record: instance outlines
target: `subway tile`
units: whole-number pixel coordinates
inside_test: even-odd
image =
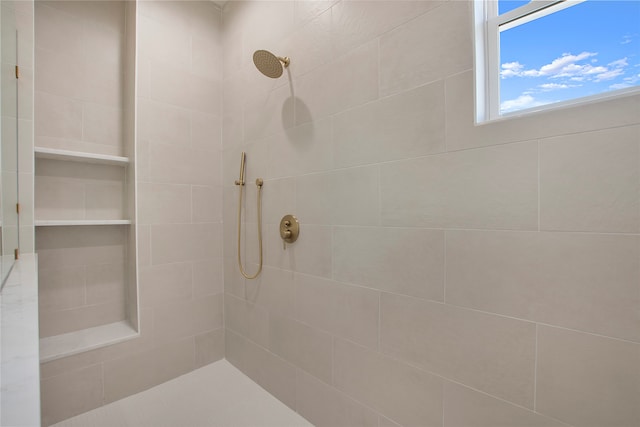
[[[225,354],[225,339],[224,328],[220,328],[213,331],[195,336],[195,369],[223,359]]]
[[[162,184],[138,182],[138,215],[140,224],[157,224],[186,223],[191,222],[192,210],[192,201],[191,188],[189,185],[167,184]]]
[[[192,336],[219,328],[223,326],[223,298],[222,294],[218,294],[191,300],[183,301],[168,305],[164,305],[155,309],[154,314],[154,324],[155,342],[159,344],[163,344],[180,339]]]
[[[390,97],[379,100],[334,116],[333,124],[333,165],[339,167],[346,167],[379,162],[417,157],[445,151],[444,83],[439,81]],[[356,3],[345,3],[350,5]]]
[[[279,226],[274,224],[264,230],[266,242],[265,251],[265,265],[312,275],[330,278],[332,274],[332,228],[328,226],[323,226],[301,223],[302,236],[292,244],[287,244],[284,250],[283,241],[279,232]],[[288,212],[296,212],[292,210]]]
[[[88,219],[119,219],[128,218],[125,214],[125,185],[124,181],[109,181],[111,182],[89,181],[84,186],[84,190],[86,195],[85,216]]]
[[[640,229],[640,127],[634,126],[550,138],[542,140],[540,149],[540,229],[551,230],[639,233]]]
[[[295,317],[295,298],[296,286],[293,272],[268,267],[264,267],[261,273],[256,279],[245,282],[246,300],[277,315]]]
[[[244,289],[245,280],[239,270],[236,258],[229,258],[225,257],[223,262],[224,264],[224,289],[225,293],[230,294],[242,299],[245,299],[245,287]]]
[[[170,263],[172,264],[152,265],[139,268],[139,285],[140,303],[141,307],[154,307],[166,305],[172,305],[177,302],[186,300],[192,298],[192,284],[193,276],[191,263]]]
[[[123,301],[109,301],[109,302],[97,304],[89,306],[83,306],[61,311],[44,312],[40,313],[39,319],[40,337],[42,338],[94,327],[125,320],[124,304]]]
[[[138,130],[139,138],[148,140],[155,144],[165,144],[186,148],[190,142],[190,116],[189,111],[175,106],[141,98],[138,107]]]
[[[251,141],[263,138],[286,130],[294,125],[294,99],[289,86],[281,86],[281,87],[261,92],[253,93],[250,100],[244,105],[244,135],[245,141]]]
[[[191,111],[190,114],[190,125],[191,147],[197,150],[208,151],[215,152],[221,160],[222,140],[222,119],[215,115]]]
[[[250,341],[245,341],[244,364],[246,374],[275,397],[291,408],[295,408],[296,384],[296,367],[283,359]]]
[[[73,371],[60,375],[41,380],[42,418],[43,425],[50,425],[101,406],[103,402],[103,371],[101,363]]]
[[[36,175],[34,184],[35,196],[34,194],[35,212],[38,220],[65,219],[85,219],[85,187],[83,183],[77,180],[62,178],[48,177]]]
[[[640,298],[637,285],[640,278],[640,243],[637,236],[560,233],[463,231],[447,231],[447,276],[446,293],[447,303],[500,314],[636,341],[640,341],[640,319],[637,314]]]
[[[212,162],[212,156],[210,152],[189,149],[157,144],[151,144],[149,155],[149,181],[156,183],[186,184],[207,185],[220,185],[221,173],[221,165],[216,162]]]
[[[269,319],[269,347],[270,351],[325,382],[330,384],[332,377],[332,336],[287,317],[270,314]]]
[[[35,7],[34,15],[36,34],[36,42],[38,47],[56,52],[66,52],[78,55],[82,54],[82,42],[83,28],[82,21],[76,17],[62,10],[50,6],[48,2],[34,3]]]
[[[191,210],[192,216],[191,220],[194,222],[222,222],[222,188],[219,186],[191,186],[191,201],[192,205]]]
[[[443,386],[442,379],[347,341],[336,339],[334,343],[334,383],[335,387],[352,397],[402,425],[442,426]]]
[[[333,232],[334,278],[341,281],[357,284],[390,292],[442,301],[444,288],[444,232],[440,230],[408,229],[397,228],[335,227]]]
[[[110,302],[118,302],[124,305],[125,301],[125,292],[128,285],[125,273],[125,263],[119,263],[117,264],[110,264],[90,265],[86,266],[86,301],[88,305]]]
[[[534,398],[534,381],[536,330],[533,323],[486,314],[422,300],[383,293],[381,298],[380,347],[382,352],[435,373],[529,408],[533,408]]]
[[[35,52],[39,68],[48,72],[38,73],[35,76],[34,87],[36,93],[41,91],[52,95],[56,95],[76,99],[83,99],[83,91],[87,77],[84,73],[84,60],[70,52],[56,52],[36,47]]]
[[[475,124],[474,72],[470,70],[445,79],[446,117],[455,117],[457,120],[447,120],[446,126],[447,146],[448,150],[455,150],[528,140],[635,124],[640,123],[640,95],[633,95],[591,102],[565,109],[558,109],[515,117],[511,117],[483,124],[479,126]]]
[[[268,176],[272,178],[295,176],[316,172],[323,172],[332,168],[332,153],[331,134],[332,128],[330,119],[323,119],[291,128],[283,132],[277,133],[265,141],[269,146],[269,162],[267,166]]]
[[[264,347],[268,347],[269,334],[268,311],[249,302],[235,297],[227,293],[224,299],[225,308],[224,312],[225,318],[225,328],[234,332]]]
[[[281,219],[285,213],[294,212],[296,209],[295,204],[296,200],[295,183],[295,178],[285,178],[266,181],[263,188],[262,202],[263,220],[263,224],[279,224]],[[237,209],[237,199],[231,208],[235,213]]]
[[[381,165],[381,182],[380,187],[382,224],[392,226],[415,226],[441,228],[478,228],[535,230],[538,226],[538,151],[536,141],[495,147],[436,155],[405,161],[395,162]]]
[[[637,364],[640,359],[640,344],[622,341],[561,329],[543,326],[538,326],[537,399],[536,411],[574,425],[587,426],[630,426],[640,424],[640,371]]]
[[[34,121],[36,138],[41,136],[77,140],[82,140],[83,120],[83,108],[81,102],[66,97],[54,95],[40,91],[35,91],[35,113],[38,119]]]
[[[296,204],[299,220],[307,223],[323,225],[379,225],[379,171],[378,166],[367,166],[365,167],[353,168],[324,174],[304,175],[296,178]]]
[[[378,342],[379,292],[368,289],[339,283],[334,281],[296,273],[296,300],[297,320],[340,337],[350,340],[371,348],[377,348]]]
[[[422,85],[469,69],[473,67],[472,40],[472,27],[470,23],[470,4],[466,2],[445,2],[445,4],[432,10],[381,36],[380,41],[380,95],[384,96]]]
[[[444,427],[563,427],[568,425],[561,422],[492,397],[455,383],[445,381],[444,388]]]
[[[85,298],[85,269],[82,265],[81,266],[65,267],[44,269],[40,268],[38,274],[38,304],[40,312],[47,311],[56,311],[80,306],[84,304]]]
[[[331,1],[302,1],[295,3],[295,12],[297,16],[301,13],[306,16],[307,23],[299,26],[287,36],[283,43],[282,51],[291,58],[296,58],[290,64],[288,70],[294,78],[301,76],[314,69],[329,62],[334,58],[331,41],[331,24],[332,12],[328,10],[331,5]],[[309,9],[305,11],[300,10],[308,5]],[[314,10],[313,4],[317,5],[318,8]]]
[[[221,242],[221,224],[159,224],[152,226],[151,233],[152,259],[152,264],[162,264],[174,262],[203,260],[221,257],[222,253]]]
[[[188,338],[165,344],[154,349],[153,359],[154,369],[154,382],[157,384],[162,383],[185,374],[191,371],[195,368],[195,337],[188,337]]]
[[[165,63],[184,64],[191,64],[191,38],[189,32],[173,31],[167,31],[167,24],[140,14],[138,21],[139,47],[140,54],[164,65]]]
[[[296,85],[295,116],[297,125],[317,120],[365,103],[378,98],[378,42],[374,40],[336,59],[331,63],[317,68],[301,77]]]
[[[106,403],[115,401],[150,388],[155,385],[154,377],[155,369],[152,360],[153,356],[152,352],[146,351],[121,357],[104,363],[105,380],[104,389],[104,399]]]
[[[197,261],[192,263],[193,271],[193,293],[195,297],[205,296],[224,292],[223,262],[223,258],[215,258],[215,259],[204,261]]]
[[[331,8],[332,22],[332,43],[335,54],[340,55],[367,41],[374,39],[384,33],[422,14],[426,11],[441,5],[444,2],[436,1],[395,1],[391,2],[369,1],[360,1],[356,2],[338,2]]]
[[[301,370],[297,370],[296,385],[296,409],[298,413],[318,427],[368,427],[377,425],[377,413],[355,401],[336,389],[322,382]]]
[[[123,112],[121,108],[116,108],[103,106],[96,104],[91,104],[85,103],[83,106],[83,140],[95,144],[101,144],[118,147],[122,144],[123,138]]]

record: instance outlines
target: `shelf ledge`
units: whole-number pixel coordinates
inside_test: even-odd
[[[35,157],[43,159],[62,160],[87,163],[96,164],[115,165],[124,166],[130,163],[130,159],[127,157],[116,156],[112,155],[98,154],[83,152],[55,149],[40,147],[35,147]]]
[[[128,220],[35,220],[35,227],[50,226],[84,226],[107,225],[130,225],[132,221]]]
[[[40,339],[40,363],[43,363],[87,351],[111,345],[137,337],[140,334],[134,330],[127,321],[122,321],[113,323]]]

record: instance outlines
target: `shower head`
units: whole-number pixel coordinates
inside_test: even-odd
[[[283,73],[283,66],[285,68],[289,66],[290,60],[288,57],[278,57],[266,50],[256,50],[253,55],[253,60],[255,65],[260,72],[266,76],[272,78],[279,78]]]

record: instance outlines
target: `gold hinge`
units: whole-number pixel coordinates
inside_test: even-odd
[[[19,215],[21,211],[21,207],[19,203],[17,203],[16,206],[16,211]]]
[[[17,247],[14,251],[14,257],[16,260],[19,259],[19,250]]]
[[[19,71],[19,67],[17,64],[15,67],[15,75],[16,79],[19,79],[20,74]]]

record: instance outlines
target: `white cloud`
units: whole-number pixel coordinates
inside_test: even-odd
[[[515,99],[505,101],[501,103],[500,108],[501,112],[505,113],[534,107],[547,104],[553,101],[548,101],[536,100],[533,96],[524,94]]]
[[[571,85],[555,83],[547,83],[537,86],[541,89],[546,92],[555,90],[566,89],[571,87],[575,87],[578,85]]]
[[[601,73],[596,76],[594,80],[595,82],[599,82],[613,79],[619,76],[624,74],[624,70],[620,68],[616,68],[616,69],[606,71]]]
[[[502,78],[512,77],[514,76],[518,76],[521,71],[524,67],[523,65],[518,62],[511,62],[509,63],[505,63],[501,65],[502,70],[500,74]]]
[[[608,63],[610,64],[607,65],[613,67],[618,68],[623,68],[627,66],[628,66],[627,57]]]

